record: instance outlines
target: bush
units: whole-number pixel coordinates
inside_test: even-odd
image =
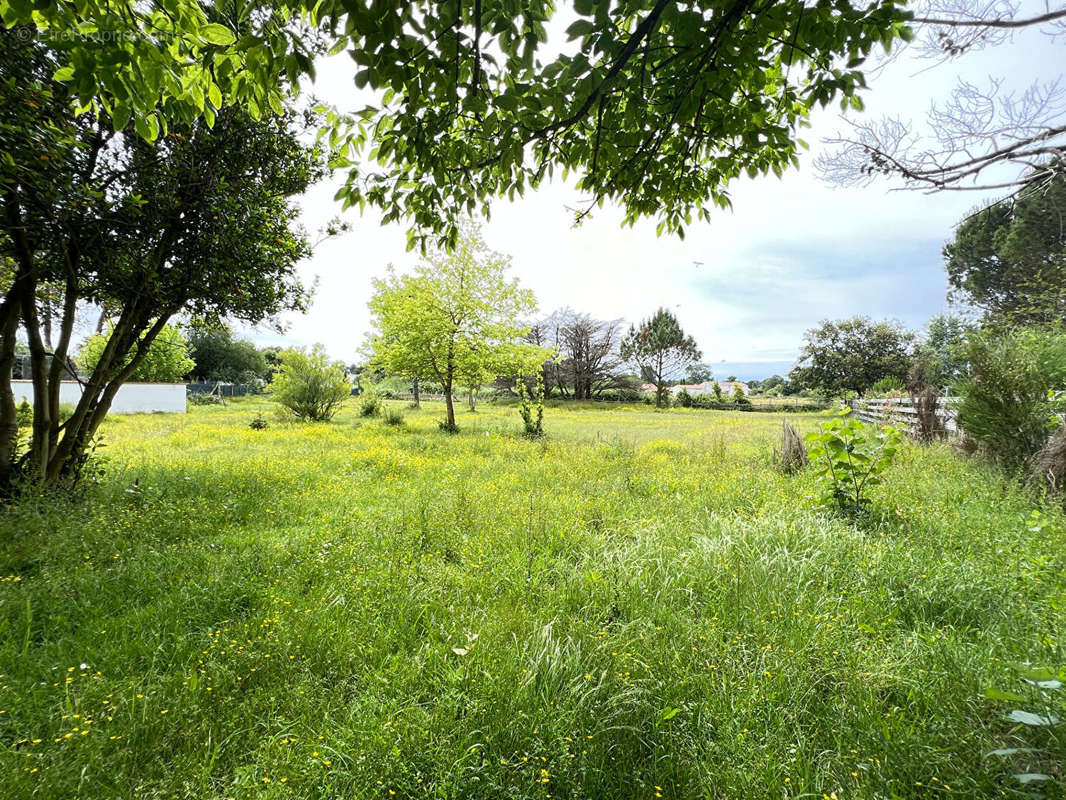
[[[971,335],[965,348],[970,369],[957,388],[962,400],[959,410],[959,423],[987,457],[1011,473],[1018,473],[1027,469],[1034,456],[1043,448],[1056,424],[1054,418],[1056,407],[1053,392],[1066,384],[1066,335],[1033,329],[1017,329],[1007,332],[984,331]]]
[[[450,434],[457,434],[460,430],[459,426],[455,423],[450,422],[446,419],[438,421],[438,426],[441,431]]]
[[[396,409],[386,408],[384,411],[383,420],[386,425],[393,426],[402,426],[406,423],[402,412]]]
[[[531,438],[538,438],[543,435],[543,428],[542,423],[544,407],[543,403],[544,393],[544,385],[542,377],[538,374],[532,392],[527,388],[525,380],[521,378],[516,382],[516,389],[520,399],[519,412],[524,424],[524,435]]]
[[[866,427],[857,418],[839,415],[822,425],[818,431],[807,435],[804,440],[810,445],[809,454],[810,461],[818,469],[821,492],[819,500],[822,505],[849,513],[862,511],[869,505],[866,489],[880,482],[880,476],[894,459],[902,438],[898,430],[890,426],[884,426],[878,430]]]
[[[263,416],[261,412],[249,422],[249,428],[256,430],[263,430],[269,428],[269,423]]]
[[[643,398],[642,393],[635,389],[624,387],[617,387],[619,388],[606,389],[598,395],[595,399],[608,402],[612,401],[623,402],[640,402]]]
[[[191,405],[220,405],[224,404],[221,396],[217,394],[213,394],[194,392],[187,393],[187,402]]]
[[[867,394],[871,397],[886,397],[903,396],[905,387],[904,382],[897,377],[890,376],[882,378],[874,383]]]
[[[18,430],[26,429],[32,427],[33,417],[33,409],[28,400],[24,399],[22,403],[16,408],[16,425]]]
[[[383,402],[381,396],[375,387],[368,387],[359,395],[360,409],[360,415],[364,417],[376,417],[381,413],[383,406]]]
[[[687,390],[683,389],[676,394],[674,401],[675,405],[686,408],[692,407],[694,402],[692,395],[689,394]]]
[[[310,351],[301,348],[285,350],[280,354],[281,366],[273,381],[274,393],[273,399],[299,419],[309,421],[325,421],[331,419],[342,404],[351,394],[351,388],[341,363],[329,361],[321,345],[317,345]]]

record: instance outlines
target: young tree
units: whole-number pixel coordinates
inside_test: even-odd
[[[409,377],[430,376],[442,385],[446,404],[445,429],[457,430],[453,402],[453,390],[459,380],[466,385],[487,382],[491,377],[525,375],[535,372],[548,355],[547,350],[523,342],[529,328],[522,321],[536,311],[533,294],[507,278],[508,258],[487,248],[476,226],[467,226],[452,253],[435,247],[412,275],[399,275],[391,269],[385,278],[376,280],[370,306],[373,330],[368,347],[372,363],[389,373]]]
[[[303,121],[290,114],[258,123],[236,108],[218,114],[212,129],[201,123],[175,124],[154,142],[116,132],[117,121],[105,115],[73,114],[71,89],[54,79],[58,55],[20,30],[0,30],[0,63],[9,79],[0,98],[0,126],[7,156],[0,162],[0,253],[14,268],[0,304],[0,492],[21,472],[49,485],[70,474],[103,419],[118,388],[136,370],[171,317],[182,311],[198,317],[226,316],[255,322],[306,302],[294,267],[310,250],[296,223],[298,212],[290,200],[324,172],[319,154],[298,140]],[[71,418],[61,425],[58,418],[59,385],[67,368],[76,312],[87,301],[104,308],[111,317],[112,330]],[[20,324],[30,347],[35,401],[32,445],[24,456],[14,461],[15,424],[10,366]],[[52,349],[46,346],[38,300],[41,283],[62,284],[62,302]]]
[[[1044,188],[1024,190],[1011,202],[994,203],[964,219],[956,230],[954,240],[946,245],[943,252],[953,298],[983,309],[988,320],[1024,325],[1030,324],[1045,325],[1066,319],[1066,199],[1066,174],[1060,174]]]
[[[64,43],[59,76],[70,85],[73,102],[112,113],[120,130],[132,122],[138,134],[152,140],[201,116],[211,121],[224,105],[235,104],[255,118],[282,109],[282,98],[314,72],[313,59],[320,46],[347,49],[357,66],[356,85],[383,93],[374,105],[351,117],[335,116],[330,125],[352,170],[341,194],[347,204],[380,206],[387,222],[405,217],[423,228],[444,230],[454,243],[457,222],[482,200],[535,187],[558,167],[581,174],[579,188],[590,200],[589,209],[610,198],[625,207],[629,219],[657,215],[663,228],[678,232],[715,206],[729,206],[728,184],[743,174],[779,173],[799,161],[797,130],[815,105],[855,102],[865,83],[860,61],[874,48],[908,35],[906,12],[896,0],[828,0],[814,4],[801,0],[705,0],[689,5],[662,0],[560,4],[543,0],[481,0],[430,5],[399,0],[363,4],[334,0],[294,0],[282,4],[251,1],[233,7],[187,0],[145,4],[126,0],[5,0],[0,6],[6,27],[33,26]],[[547,22],[560,13],[578,17],[567,29],[573,45],[562,50],[548,41]],[[368,175],[356,166],[368,145],[379,165]],[[85,24],[109,36],[86,35]]]
[[[180,382],[184,375],[196,364],[189,356],[188,342],[176,326],[167,325],[162,328],[149,347],[140,363],[128,376],[127,381],[173,383]],[[77,361],[81,369],[88,374],[94,373],[114,331],[113,327],[104,335],[95,335],[87,340],[81,348],[77,357]]]
[[[851,391],[861,395],[882,378],[891,377],[904,381],[914,357],[914,335],[895,322],[884,321],[876,323],[863,316],[837,321],[823,321],[819,326],[804,332],[805,344],[801,352],[798,364],[790,373],[790,380],[827,397],[842,396]]]
[[[351,386],[342,361],[331,362],[321,345],[316,345],[309,351],[299,347],[282,351],[280,370],[274,377],[272,384],[274,400],[286,408],[299,419],[313,422],[330,420],[342,404],[351,394]]]
[[[966,343],[968,335],[975,331],[975,326],[960,317],[949,314],[941,314],[933,317],[927,325],[924,338],[918,349],[919,360],[921,363],[923,378],[938,387],[949,386],[962,376],[966,367]]]
[[[683,373],[694,362],[700,360],[701,354],[693,338],[685,335],[674,315],[661,307],[651,318],[642,322],[639,327],[631,326],[621,344],[621,355],[633,364],[656,386],[656,406],[661,407],[670,382]]]

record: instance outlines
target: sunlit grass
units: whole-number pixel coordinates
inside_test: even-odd
[[[1062,734],[1005,722],[1010,706],[983,698],[985,688],[1027,692],[1014,665],[1061,666],[1066,625],[1065,527],[1061,516],[945,446],[909,447],[875,493],[872,517],[857,525],[808,508],[814,475],[781,476],[769,466],[781,416],[624,406],[548,408],[545,440],[526,441],[514,407],[459,411],[460,435],[438,432],[439,405],[405,411],[403,426],[360,417],[353,402],[328,426],[275,422],[265,400],[251,400],[189,413],[115,418],[104,428],[109,474],[81,503],[29,499],[0,516],[0,796],[15,798],[187,797],[192,798],[539,798],[988,797],[1016,791],[1012,772],[1061,773]],[[993,748],[1040,747],[1024,756],[987,757]],[[265,431],[247,427],[260,410],[272,421]],[[790,415],[805,430],[819,415]]]

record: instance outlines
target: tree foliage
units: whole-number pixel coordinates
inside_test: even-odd
[[[712,368],[705,363],[699,362],[689,366],[686,374],[685,381],[690,384],[699,384],[711,381],[714,377]]]
[[[1011,472],[1021,472],[1046,443],[1050,433],[1058,423],[1053,413],[1063,411],[1053,392],[1066,388],[1066,333],[1031,328],[1006,330],[984,329],[970,334],[965,352],[969,367],[959,386],[962,402],[958,412],[958,420],[965,433],[974,439],[989,458]]]
[[[173,383],[180,382],[184,375],[196,364],[189,355],[189,346],[185,337],[177,327],[172,325],[165,325],[151,343],[140,362],[127,377],[127,381]],[[89,374],[95,372],[114,330],[112,325],[105,335],[96,335],[86,340],[79,352],[77,361],[81,369]],[[132,354],[128,354],[127,359],[132,358]]]
[[[982,309],[990,320],[1020,324],[1050,324],[1066,318],[1066,175],[1059,175],[1044,189],[1023,191],[1013,201],[995,203],[967,217],[958,227],[953,241],[944,247],[944,257],[950,285],[956,299]]]
[[[452,252],[435,247],[411,275],[401,275],[391,268],[385,278],[376,280],[370,304],[372,332],[368,347],[371,363],[389,373],[411,378],[430,377],[443,387],[446,404],[446,429],[456,430],[452,393],[456,385],[479,386],[498,376],[533,375],[550,354],[546,350],[523,341],[530,328],[523,321],[535,312],[534,295],[507,277],[508,258],[489,249],[475,226],[467,226]]]
[[[227,326],[215,326],[195,325],[189,331],[189,348],[194,364],[187,372],[196,380],[241,383],[267,379],[271,371],[265,355],[249,341],[234,338],[232,330]]]
[[[621,355],[636,366],[643,376],[656,387],[656,407],[663,407],[668,385],[692,364],[701,358],[701,354],[693,338],[685,334],[675,316],[668,310],[660,308],[648,319],[641,322],[639,326],[631,326],[621,344]]]
[[[0,162],[0,256],[14,266],[0,309],[0,489],[20,470],[50,484],[69,473],[90,441],[121,384],[137,369],[168,320],[180,311],[204,318],[228,317],[257,322],[284,309],[303,307],[306,297],[294,267],[310,250],[296,223],[297,211],[289,200],[325,172],[319,154],[298,139],[308,120],[285,113],[258,123],[236,106],[219,113],[210,128],[203,122],[175,123],[153,141],[116,132],[117,121],[105,114],[74,113],[71,87],[53,77],[68,52],[49,47],[23,29],[0,30],[0,67],[6,80],[0,108],[5,157]],[[112,329],[71,419],[60,428],[57,393],[67,365],[76,311],[87,302],[104,308]],[[9,368],[19,325],[28,341],[33,369],[35,408],[32,447],[16,464],[13,459],[14,417]],[[62,286],[58,335],[48,349],[43,332],[39,288],[43,283]]]
[[[283,97],[313,70],[313,57],[320,47],[347,50],[357,66],[356,85],[376,90],[376,103],[354,115],[332,115],[328,133],[350,175],[339,195],[346,203],[381,207],[386,221],[407,217],[422,229],[443,230],[454,244],[458,220],[488,197],[521,193],[551,176],[555,168],[576,172],[589,209],[607,198],[623,204],[630,221],[644,215],[658,217],[663,228],[679,232],[716,206],[729,206],[728,184],[742,174],[780,173],[795,162],[801,145],[796,133],[812,107],[836,101],[857,106],[865,83],[861,67],[870,50],[909,35],[901,2],[710,0],[688,3],[652,0],[601,3],[579,0],[565,7],[545,0],[451,0],[438,4],[385,0],[370,6],[335,0],[210,5],[188,0],[170,0],[164,7],[125,0],[0,0],[0,15],[7,26],[34,25],[63,48],[59,76],[71,87],[72,101],[113,115],[119,129],[132,121],[140,135],[150,140],[196,118],[214,119],[225,105],[235,104],[253,116],[281,111]],[[562,51],[547,36],[555,14],[576,15],[566,33],[572,43]],[[365,172],[359,165],[364,157],[377,165]]]
[[[914,335],[906,330],[898,323],[888,321],[874,322],[864,316],[836,321],[823,321],[818,327],[807,330],[804,335],[805,342],[797,365],[789,374],[791,380],[826,397],[840,397],[851,391],[861,395],[871,388],[878,380],[888,377],[904,381],[914,357]]]
[[[299,419],[313,422],[330,420],[345,400],[351,396],[351,386],[346,375],[343,362],[330,360],[321,345],[315,345],[312,349],[294,348],[282,351],[280,369],[272,381],[273,399]]]
[[[959,316],[948,314],[941,314],[933,317],[926,326],[925,335],[918,348],[918,354],[922,369],[924,379],[938,387],[950,386],[963,374],[966,367],[965,347],[968,334],[974,330],[974,326]]]

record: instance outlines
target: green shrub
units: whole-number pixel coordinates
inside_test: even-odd
[[[1034,329],[1017,329],[1009,331],[982,331],[970,336],[965,350],[970,369],[957,388],[962,399],[958,417],[960,425],[987,457],[1011,473],[1023,472],[1045,444],[1057,424],[1054,418],[1057,407],[1054,391],[1066,385],[1066,335]]]
[[[20,430],[32,427],[33,415],[33,409],[28,400],[24,399],[20,405],[16,408],[16,427]]]
[[[377,389],[373,387],[368,387],[359,395],[360,409],[360,415],[364,417],[376,417],[381,413],[383,406],[382,398]]]
[[[309,351],[300,348],[283,351],[280,355],[281,366],[273,381],[274,393],[273,399],[299,419],[310,421],[325,421],[331,419],[344,401],[350,396],[351,388],[341,363],[329,361],[321,345],[317,345]]]
[[[405,423],[405,419],[403,413],[397,409],[385,408],[383,416],[383,420],[386,425],[393,426],[403,426]]]
[[[542,423],[544,407],[543,403],[544,393],[544,385],[542,377],[538,374],[532,392],[527,388],[525,380],[520,378],[516,383],[516,389],[520,399],[519,412],[524,424],[524,435],[531,438],[537,438],[543,435],[543,427]]]
[[[263,416],[261,412],[249,422],[249,428],[256,430],[263,430],[269,428],[269,423]]]
[[[224,405],[221,395],[196,392],[189,392],[187,395],[187,402],[191,405]]]
[[[869,396],[875,397],[900,396],[904,394],[905,388],[904,382],[900,378],[890,376],[882,378],[875,382],[868,393]]]
[[[675,405],[686,408],[692,407],[694,401],[692,395],[689,394],[687,390],[683,389],[677,393],[674,401]]]
[[[809,434],[803,439],[809,446],[809,462],[818,470],[821,490],[819,501],[822,505],[846,512],[863,511],[869,504],[867,489],[881,482],[880,476],[893,461],[902,439],[898,430],[888,425],[875,430],[862,424],[857,417],[838,415],[822,425],[818,431]]]

